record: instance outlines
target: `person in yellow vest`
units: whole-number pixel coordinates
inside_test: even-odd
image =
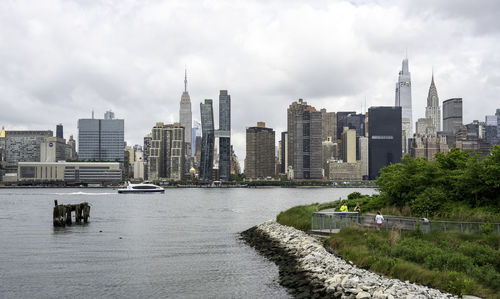
[[[340,212],[342,213],[340,217],[342,218],[346,218],[347,216],[348,208],[345,201],[342,204],[341,208],[340,206]]]
[[[348,212],[348,208],[345,202],[345,200],[342,204],[342,206],[340,208],[340,212]]]

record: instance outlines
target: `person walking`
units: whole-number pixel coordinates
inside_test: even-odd
[[[384,217],[382,216],[380,211],[378,211],[376,216],[375,218],[376,226],[377,230],[380,230],[380,226],[381,227],[384,220]]]

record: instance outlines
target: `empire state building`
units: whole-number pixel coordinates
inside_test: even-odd
[[[191,145],[192,139],[191,141],[192,127],[192,116],[191,103],[189,94],[187,90],[187,70],[185,70],[185,78],[184,83],[185,87],[184,91],[181,96],[179,116],[180,123],[185,129],[185,142],[187,145],[187,153],[191,154]]]

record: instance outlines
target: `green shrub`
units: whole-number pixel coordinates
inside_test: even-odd
[[[311,217],[312,213],[316,211],[317,203],[316,204],[297,206],[292,208],[278,214],[277,218],[277,222],[283,225],[291,226],[297,229],[301,230],[306,231],[311,229]]]

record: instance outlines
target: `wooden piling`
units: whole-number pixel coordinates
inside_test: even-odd
[[[79,204],[59,205],[57,201],[58,200],[54,200],[55,205],[53,211],[53,225],[57,227],[65,227],[65,225],[72,225],[72,216],[71,214],[74,210],[75,214],[75,223],[79,224],[82,220],[86,223],[88,223],[88,219],[90,215],[90,205],[86,202],[84,202]]]

